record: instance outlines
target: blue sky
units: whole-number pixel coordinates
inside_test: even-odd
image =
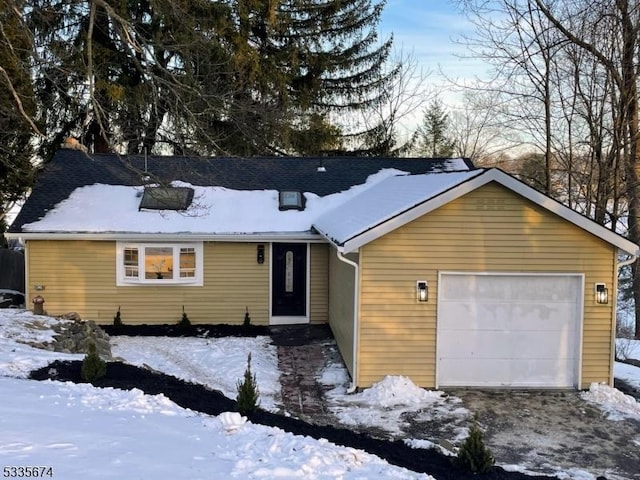
[[[463,34],[471,34],[473,27],[451,0],[388,0],[381,19],[380,28],[381,38],[387,38],[393,32],[395,48],[413,53],[425,71],[432,71],[428,81],[432,83],[440,83],[444,80],[439,71],[452,78],[461,80],[484,74],[483,65],[479,60],[461,58],[455,55],[465,54],[465,48],[454,41]]]

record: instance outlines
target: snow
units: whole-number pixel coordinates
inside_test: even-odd
[[[59,203],[40,220],[23,226],[24,232],[91,232],[95,233],[116,232],[218,234],[222,235],[297,232],[307,232],[313,223],[321,214],[340,205],[350,198],[365,190],[370,189],[389,177],[408,174],[396,169],[384,169],[368,177],[364,184],[354,186],[346,191],[322,197],[312,193],[305,193],[307,207],[302,211],[293,210],[283,211],[278,210],[278,190],[234,190],[221,187],[196,186],[183,182],[172,182],[173,186],[190,187],[194,189],[194,200],[187,212],[139,210],[140,198],[143,187],[97,184],[76,188],[67,199]]]
[[[61,320],[12,309],[0,310],[0,459],[3,465],[29,465],[52,466],[54,478],[154,478],[193,479],[217,478],[404,479],[428,479],[432,477],[392,466],[375,456],[359,450],[337,446],[327,441],[298,436],[273,428],[253,424],[236,412],[225,412],[217,416],[210,416],[179,407],[163,395],[147,395],[136,389],[129,391],[50,381],[41,382],[26,380],[29,371],[46,365],[55,359],[80,359],[81,355],[67,355],[34,348],[27,344],[51,341],[53,334],[51,327]],[[258,379],[264,406],[271,409],[279,408],[277,354],[265,338],[230,338],[212,339],[195,338],[113,337],[113,353],[132,363],[149,367],[224,391],[228,396],[235,397],[235,384],[245,371],[247,353],[252,352],[252,367]],[[406,377],[390,375],[362,393],[347,394],[348,377],[344,365],[332,364],[323,370],[320,381],[334,390],[328,391],[329,408],[346,424],[377,427],[395,437],[407,411],[423,419],[443,420],[443,414],[466,419],[472,415],[456,397],[419,388]],[[581,395],[585,401],[599,405],[613,421],[640,417],[640,406],[635,400],[606,385],[595,384]],[[547,465],[559,478],[594,479],[592,475],[578,468],[562,469]],[[616,375],[640,383],[640,369],[623,364],[616,364]],[[429,440],[408,438],[403,441],[415,448],[443,448]],[[507,470],[535,473],[530,464],[505,465]],[[462,429],[452,441],[456,443],[467,435]]]
[[[607,413],[609,419],[614,420],[623,420],[628,417],[640,419],[640,404],[632,397],[621,392],[614,388],[604,384],[592,383],[588,391],[581,394],[582,398],[588,401],[599,405],[601,409]]]
[[[620,362],[615,362],[614,367],[614,377],[620,379],[624,381],[636,389],[640,390],[640,368],[632,365]]]
[[[280,391],[278,364],[276,347],[270,344],[270,337],[238,338],[234,337],[205,339],[201,338],[131,337],[114,337],[111,341],[113,357],[124,359],[127,363],[139,366],[146,365],[154,369],[194,383],[202,384],[220,391],[229,398],[235,398],[237,381],[242,380],[247,364],[247,354],[252,353],[251,368],[256,377],[260,392],[261,408],[273,411],[277,408]]]
[[[625,359],[635,359],[640,361],[640,340],[631,339],[629,338],[616,338],[616,356],[621,356]]]
[[[405,479],[430,479],[434,478],[391,465],[378,457],[356,449],[337,446],[327,441],[294,435],[276,428],[252,424],[235,412],[227,412],[214,417],[183,409],[162,395],[147,395],[136,389],[129,391],[49,381],[39,382],[25,379],[28,370],[45,365],[56,358],[67,359],[80,357],[40,350],[19,342],[49,341],[54,333],[47,328],[59,320],[10,309],[0,310],[0,458],[3,466],[43,466],[52,468],[52,478],[76,479],[93,478],[161,478],[184,479],[243,478],[367,479],[372,478]],[[201,339],[152,339],[138,343],[120,339],[116,350],[139,361],[171,370],[210,382],[216,376],[229,378],[220,382],[228,386],[235,382],[238,370],[244,370],[246,352],[251,349],[257,377],[268,371],[276,371],[270,350],[261,339],[224,339],[239,341],[235,346],[240,350],[229,364],[220,363],[231,348],[212,342],[208,344],[217,354],[207,355]],[[184,362],[167,362],[167,345],[178,340],[185,340],[185,344],[177,346],[172,352],[187,355]],[[189,340],[193,342],[193,352],[188,355],[186,349]],[[193,368],[196,364],[202,369],[199,373]]]
[[[439,413],[447,412],[448,416],[466,418],[471,415],[469,411],[460,405],[461,400],[456,397],[448,396],[443,392],[426,390],[418,387],[407,377],[401,376],[388,376],[376,383],[370,388],[356,394],[347,394],[345,387],[346,382],[333,383],[332,380],[340,380],[339,376],[334,373],[335,366],[328,369],[331,373],[320,378],[321,383],[334,386],[327,394],[331,411],[345,425],[376,427],[393,435],[398,434],[405,422],[402,418],[407,412],[420,412],[420,418],[429,417],[433,418]],[[456,440],[466,437],[467,433],[466,429],[461,429]],[[410,445],[419,445],[414,442]]]
[[[484,169],[463,172],[400,176],[392,176],[379,183],[375,188],[368,189],[342,203],[337,210],[329,210],[317,219],[314,223],[314,227],[337,244],[342,244],[353,237],[370,229],[466,181],[483,173]]]

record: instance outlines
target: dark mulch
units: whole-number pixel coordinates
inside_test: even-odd
[[[156,336],[177,337],[188,336],[209,337],[218,338],[230,336],[237,337],[245,337],[268,336],[270,333],[270,326],[250,325],[247,328],[242,325],[216,324],[201,324],[193,325],[187,328],[182,327],[177,324],[137,325],[126,325],[116,328],[112,324],[99,326],[109,335],[112,336],[122,335],[127,336]]]
[[[550,479],[546,476],[529,476],[515,472],[507,472],[495,466],[490,473],[482,475],[474,475],[455,466],[449,458],[432,449],[419,449],[411,448],[401,441],[387,441],[373,438],[345,429],[313,425],[297,419],[260,410],[251,418],[252,422],[280,428],[297,435],[305,435],[316,439],[324,438],[336,444],[361,449],[385,459],[390,463],[418,472],[423,472],[442,480],[490,478],[495,479]],[[203,386],[183,381],[175,377],[118,362],[108,363],[106,376],[93,384],[99,387],[110,387],[128,390],[137,388],[148,394],[163,394],[182,407],[211,415],[217,415],[223,412],[235,410],[235,402],[217,391],[211,390]],[[31,378],[37,380],[51,379],[61,381],[81,382],[80,372],[82,361],[68,362],[56,361],[48,366],[31,373]]]

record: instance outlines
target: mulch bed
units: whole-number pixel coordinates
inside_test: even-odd
[[[508,472],[499,467],[494,467],[489,473],[481,475],[473,474],[456,466],[451,459],[434,449],[413,449],[400,440],[382,440],[341,428],[315,425],[293,418],[260,410],[250,418],[253,423],[276,427],[296,435],[303,435],[318,439],[323,438],[333,443],[366,451],[386,460],[390,463],[417,472],[427,473],[440,480],[491,478],[496,479],[542,479],[549,480],[549,476],[531,476],[516,472]],[[236,402],[224,396],[221,392],[168,375],[120,362],[109,362],[106,376],[93,383],[97,387],[108,387],[130,390],[136,388],[150,395],[162,394],[184,408],[210,415],[218,415],[224,412],[236,410]],[[251,331],[235,325],[199,325],[186,332],[173,325],[153,326],[126,326],[116,334],[159,336],[186,336],[191,335],[215,337],[269,335],[269,327],[250,326]],[[30,378],[37,380],[52,380],[82,383],[80,375],[81,361],[66,362],[57,361],[31,373]],[[114,335],[113,327],[103,327],[110,335]]]
[[[230,336],[235,337],[245,337],[270,336],[270,327],[250,324],[247,328],[242,325],[216,324],[197,324],[186,328],[182,327],[177,324],[169,325],[165,324],[149,325],[145,324],[141,325],[129,325],[125,324],[120,327],[114,327],[112,324],[99,326],[109,335],[112,336],[122,335],[127,336],[154,336],[177,337],[187,336],[208,337],[217,338]]]

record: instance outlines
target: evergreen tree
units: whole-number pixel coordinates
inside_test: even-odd
[[[28,68],[31,52],[30,36],[18,13],[23,6],[23,1],[11,1],[0,10],[0,179],[0,243],[2,243],[3,220],[5,215],[14,203],[23,197],[31,185],[34,171],[32,162],[33,150],[31,141],[34,133],[33,127],[26,118],[35,116],[36,107],[34,102],[32,79]]]
[[[67,135],[75,134],[94,152],[115,149],[124,153],[159,152],[250,155],[255,154],[318,153],[339,148],[342,130],[329,120],[335,112],[346,114],[378,103],[395,70],[382,70],[391,49],[391,38],[379,45],[376,30],[384,3],[367,0],[184,0],[97,2],[86,0],[26,0],[23,9],[34,38],[34,75],[42,119],[49,133],[41,153],[47,159]]]
[[[482,433],[475,421],[469,430],[469,435],[460,448],[457,457],[459,464],[474,473],[485,473],[490,470],[494,463],[494,459],[489,449],[485,446]]]
[[[437,98],[430,103],[425,112],[422,124],[419,131],[419,154],[430,157],[450,157],[453,152],[454,142],[449,137],[447,133],[448,125],[448,115],[441,101]]]
[[[251,370],[251,352],[248,356],[246,369],[244,373],[244,377],[243,381],[238,381],[237,386],[237,395],[236,399],[238,412],[243,415],[249,417],[257,410],[259,403],[259,391],[255,375]]]
[[[81,370],[81,378],[86,382],[93,383],[106,375],[106,364],[100,357],[94,343],[90,343],[88,347],[88,352],[82,363]]]

